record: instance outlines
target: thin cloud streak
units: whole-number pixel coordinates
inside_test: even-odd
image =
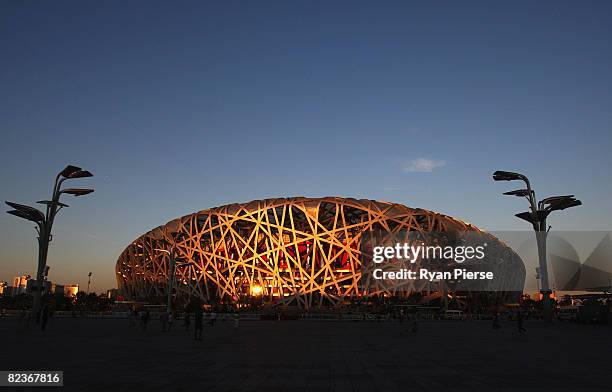
[[[439,160],[424,158],[419,158],[411,161],[403,162],[402,168],[404,172],[415,172],[428,173],[432,172],[436,169],[446,166],[446,162],[443,160]]]

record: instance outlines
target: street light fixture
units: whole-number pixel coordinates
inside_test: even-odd
[[[518,189],[520,190],[515,190],[502,193],[505,195],[510,195],[520,197],[528,197],[529,195],[529,190],[525,189]]]
[[[528,178],[524,175],[519,173],[502,171],[497,171],[492,174],[495,181],[507,181],[522,180],[526,185],[526,189],[521,189],[502,193],[505,195],[526,197],[530,206],[530,210],[516,214],[517,217],[531,223],[536,234],[536,239],[538,248],[539,264],[539,275],[541,282],[541,286],[540,291],[543,297],[543,307],[544,319],[548,322],[552,321],[552,311],[550,297],[551,291],[549,286],[546,256],[546,241],[548,233],[546,219],[551,212],[581,205],[581,201],[574,198],[574,195],[554,196],[537,201],[535,193],[532,189]]]
[[[46,264],[49,244],[52,238],[51,231],[56,214],[63,208],[69,207],[67,205],[58,201],[63,193],[71,194],[75,196],[85,195],[93,192],[93,189],[71,188],[61,189],[61,186],[65,180],[70,179],[93,177],[92,173],[77,166],[68,165],[56,176],[53,188],[51,200],[44,200],[36,202],[46,206],[45,213],[33,207],[7,201],[6,204],[15,209],[6,212],[10,214],[36,223],[37,227],[39,248],[37,273],[36,278],[36,285],[33,289],[33,306],[32,310],[38,322],[40,313],[44,276],[45,278]]]
[[[63,176],[61,177],[67,178],[71,175],[77,172],[82,170],[81,168],[76,166],[70,165],[68,165],[60,172],[58,176]]]
[[[561,196],[554,196],[543,199],[539,202],[540,205],[544,205],[549,204],[562,200],[575,199],[574,195],[565,195]]]
[[[69,188],[61,191],[61,193],[72,194],[70,195],[79,196],[86,195],[95,191],[93,189],[79,188]]]
[[[526,179],[526,177],[519,173],[510,172],[504,171],[498,171],[494,172],[493,177],[495,181],[504,181],[521,180]]]
[[[35,203],[46,205],[48,206],[54,202],[47,200],[40,200],[42,201],[38,201]],[[56,204],[60,207],[66,208],[70,206],[67,206],[69,205],[59,202]]]
[[[8,210],[7,213],[24,219],[32,221],[38,224],[40,224],[42,221],[38,219],[38,217],[34,214],[28,213],[23,211],[15,210]]]
[[[558,210],[562,210],[573,207],[582,205],[582,202],[580,200],[572,199],[563,199],[561,200],[555,201],[550,203],[545,209],[545,211],[550,212]]]
[[[90,172],[86,170],[80,170],[73,172],[65,177],[70,179],[79,178],[93,177],[93,174]]]
[[[6,204],[13,208],[17,211],[22,213],[32,218],[33,219],[28,219],[33,221],[40,222],[44,221],[45,215],[39,210],[33,207],[25,205],[7,201]]]

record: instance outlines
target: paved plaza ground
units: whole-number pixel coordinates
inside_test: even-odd
[[[231,322],[218,322],[215,327],[206,327],[203,341],[193,341],[193,329],[188,333],[176,324],[170,332],[161,333],[158,321],[154,320],[145,333],[121,319],[52,319],[43,335],[32,323],[28,332],[14,319],[0,319],[2,341],[1,370],[64,370],[64,390],[87,391],[91,390],[236,391],[465,391],[612,391],[611,375],[612,327],[565,324],[546,326],[540,321],[526,321],[527,333],[519,336],[515,323],[506,322],[501,330],[492,330],[488,321],[429,321],[420,323],[418,332],[411,333],[408,323],[352,321],[242,321],[236,330]]]

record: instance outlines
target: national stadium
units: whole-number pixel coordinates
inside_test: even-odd
[[[416,292],[449,290],[453,288],[420,281],[402,289],[371,284],[363,279],[364,247],[368,235],[390,235],[401,232],[453,234],[467,232],[484,239],[496,250],[495,264],[489,267],[504,278],[511,287],[522,289],[525,278],[525,268],[519,256],[498,239],[472,225],[443,214],[393,203],[370,200],[334,197],[316,198],[297,197],[259,200],[208,209],[175,219],[144,234],[129,244],[121,254],[115,267],[119,291],[128,299],[143,299],[166,296],[171,275],[170,258],[175,262],[174,280],[170,286],[178,299],[196,298],[206,303],[238,305],[255,297],[272,306],[284,305],[307,309],[325,306],[338,306],[374,296],[406,296]],[[495,293],[499,301],[516,300],[521,291],[510,288]]]

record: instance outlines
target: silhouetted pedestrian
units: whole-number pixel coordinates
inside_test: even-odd
[[[148,322],[150,317],[150,314],[148,310],[143,310],[141,313],[141,327],[143,332],[145,332],[147,327]]]
[[[217,314],[215,312],[211,312],[209,315],[210,318],[209,323],[210,326],[213,327],[215,326],[215,323],[217,318]]]
[[[416,314],[415,314],[412,322],[411,331],[413,333],[417,333],[418,331],[418,318]]]
[[[130,309],[128,313],[128,323],[129,327],[134,327],[136,323],[137,319],[137,314],[135,310],[134,309]]]
[[[191,318],[189,313],[185,313],[184,320],[184,326],[186,331],[188,331],[190,327]]]
[[[495,329],[500,329],[501,327],[499,318],[499,314],[497,311],[494,316],[493,322],[492,324],[492,328]]]
[[[24,328],[27,329],[29,328],[30,321],[32,317],[32,312],[30,309],[26,309],[24,315]]]
[[[202,340],[203,328],[203,313],[201,308],[197,308],[195,312],[195,323],[194,340]]]
[[[518,330],[519,334],[523,334],[522,333],[527,331],[523,326],[523,319],[522,312],[519,310],[517,313],[517,322]]]
[[[165,311],[160,314],[161,331],[163,332],[167,331],[168,327],[168,313]]]
[[[45,329],[48,321],[49,315],[49,309],[47,305],[44,305],[42,310],[41,311],[41,331],[45,332],[44,331]]]

